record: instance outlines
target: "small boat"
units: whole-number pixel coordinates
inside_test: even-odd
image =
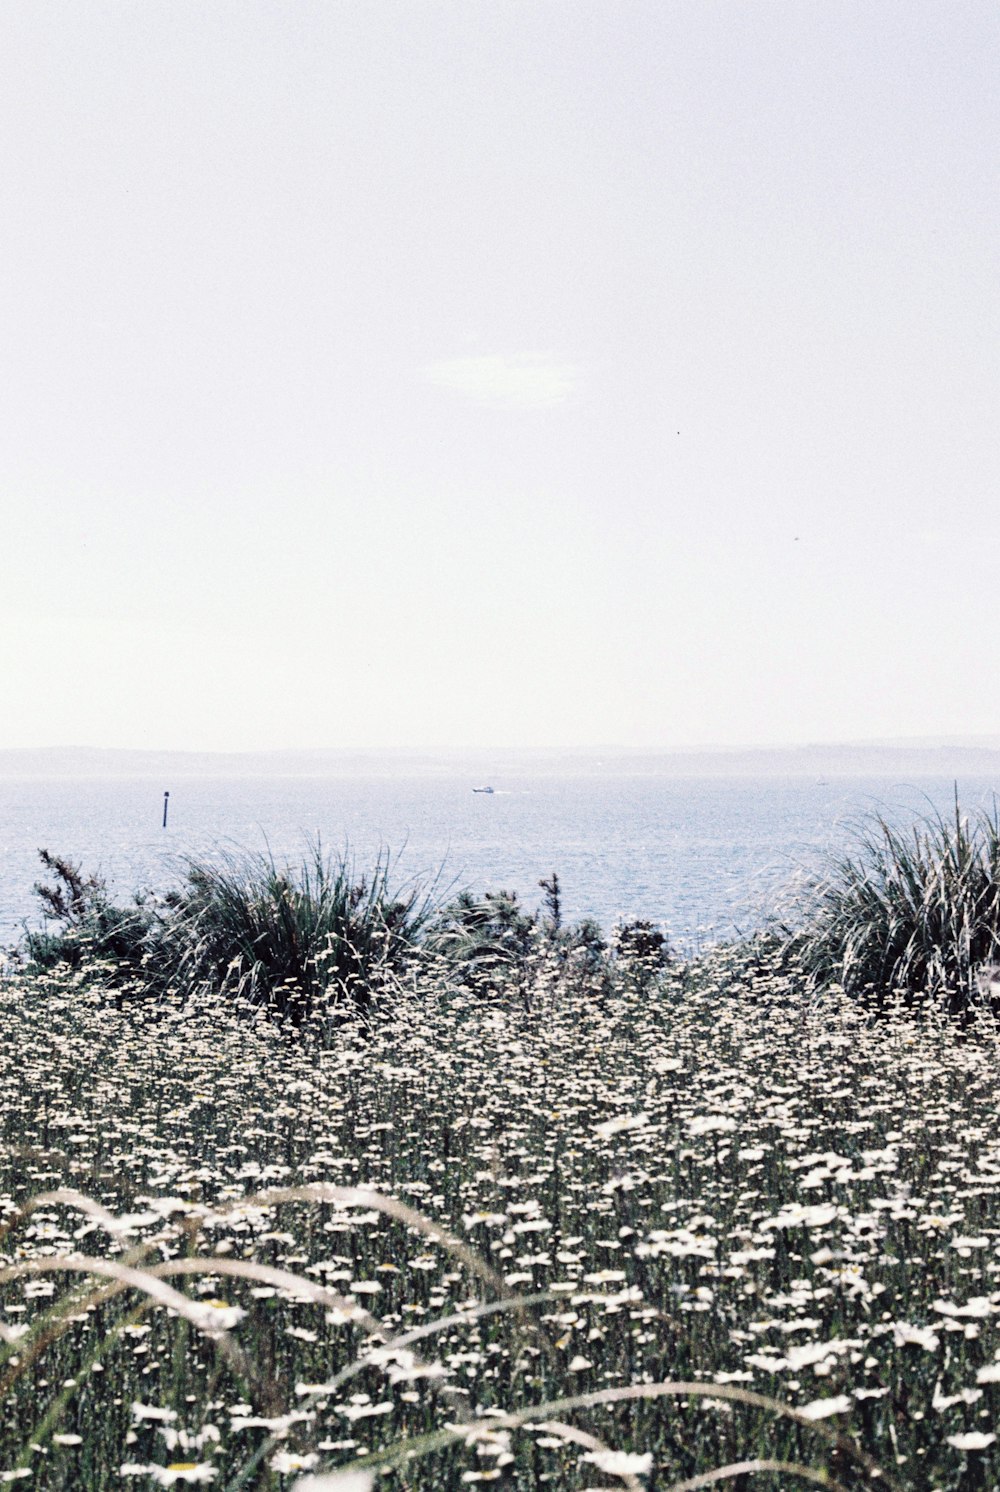
[[[493,787],[488,785],[484,786],[475,787],[471,790],[475,793],[489,794],[492,795],[495,791]]]

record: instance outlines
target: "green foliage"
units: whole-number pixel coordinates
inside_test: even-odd
[[[155,919],[147,898],[138,892],[129,907],[121,907],[113,902],[104,879],[97,875],[84,876],[81,867],[42,848],[38,856],[52,878],[52,884],[36,883],[34,890],[41,903],[46,926],[42,932],[26,930],[25,948],[29,964],[42,970],[64,963],[76,968],[85,962],[102,961],[113,982],[120,983],[152,979],[147,960],[155,939]]]
[[[370,875],[358,878],[347,858],[326,858],[318,844],[297,869],[279,865],[270,854],[222,857],[217,863],[191,861],[164,940],[177,982],[185,988],[218,991],[291,1016],[297,1022],[332,1007],[369,1008],[388,974],[395,974],[414,950],[431,908],[416,888],[397,898],[389,887],[389,857],[381,855]]]
[[[970,821],[961,813],[956,796],[953,819],[931,814],[904,833],[878,814],[858,827],[855,848],[808,886],[800,908],[801,926],[787,937],[786,951],[814,989],[839,984],[851,995],[867,997],[881,1010],[896,1001],[909,1006],[929,1004],[968,1019],[983,1002],[983,970],[1000,950],[1000,826],[996,805]]]
[[[617,926],[613,932],[612,946],[620,967],[637,987],[646,988],[666,968],[671,958],[671,952],[666,935],[647,920],[637,919]]]
[[[398,897],[389,886],[389,858],[381,856],[370,875],[358,877],[347,858],[325,858],[318,844],[297,868],[278,864],[270,854],[219,854],[212,860],[189,860],[183,885],[161,897],[138,892],[131,907],[116,906],[100,876],[87,876],[69,860],[40,852],[54,883],[35,887],[51,930],[26,933],[28,961],[37,969],[102,961],[103,982],[134,995],[201,995],[215,993],[292,1018],[295,1023],[346,1009],[371,1010],[386,981],[415,959],[441,960],[450,977],[479,997],[529,1001],[542,976],[551,986],[606,995],[613,965],[634,986],[646,988],[664,971],[671,955],[664,935],[648,922],[638,921],[616,928],[610,946],[592,918],[568,926],[562,916],[562,887],[555,873],[539,882],[545,898],[537,911],[525,909],[514,891],[499,890],[477,897],[465,890],[441,911],[415,888]]]
[[[574,924],[565,924],[562,909],[562,889],[557,873],[538,882],[544,894],[543,907],[533,913],[525,909],[513,891],[488,892],[478,898],[468,891],[461,892],[438,919],[428,943],[458,975],[460,982],[477,996],[507,998],[514,994],[528,1005],[542,975],[565,992],[578,991],[602,997],[608,994],[615,971],[632,987],[647,988],[667,969],[671,956],[666,936],[647,921],[638,920],[616,927],[609,945],[596,921],[587,917]]]
[[[271,855],[222,855],[213,862],[190,860],[183,886],[158,899],[138,892],[131,907],[117,906],[100,876],[86,876],[70,860],[39,851],[54,883],[35,886],[49,929],[26,932],[25,953],[32,968],[50,969],[62,964],[99,969],[105,984],[134,995],[219,993],[300,1021],[339,1007],[370,1008],[388,974],[397,972],[414,950],[430,912],[429,900],[414,889],[398,897],[389,888],[389,857],[381,856],[370,875],[357,877],[347,858],[326,859],[318,845],[297,869],[278,865]]]
[[[427,945],[456,973],[463,985],[478,996],[499,996],[524,986],[531,957],[539,948],[541,930],[537,916],[522,908],[516,892],[502,890],[477,897],[463,890],[440,914],[431,930]]]
[[[545,894],[543,908],[532,913],[522,907],[515,891],[488,892],[478,899],[465,890],[445,910],[434,931],[430,946],[454,968],[464,986],[479,996],[509,997],[512,993],[530,1005],[530,991],[542,972],[564,986],[590,981],[597,988],[603,984],[606,946],[596,923],[587,919],[572,927],[563,923],[561,886],[556,873],[538,883]]]

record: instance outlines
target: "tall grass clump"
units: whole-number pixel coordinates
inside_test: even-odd
[[[802,925],[789,938],[787,951],[814,988],[840,985],[849,995],[871,997],[878,1008],[896,1000],[909,1007],[928,1003],[949,1014],[968,1018],[982,1005],[989,978],[983,974],[1000,949],[1000,822],[996,803],[971,819],[962,814],[956,795],[954,815],[928,814],[907,830],[895,828],[880,812],[858,826],[854,847],[807,887]]]
[[[189,860],[185,887],[174,898],[174,914],[164,934],[167,957],[181,986],[234,996],[301,1020],[333,1005],[367,1009],[388,976],[397,974],[415,948],[432,909],[429,897],[414,888],[397,897],[390,888],[390,858],[382,852],[370,874],[358,878],[347,856],[327,857],[317,843],[298,868],[280,865],[270,853],[223,855],[215,862]]]

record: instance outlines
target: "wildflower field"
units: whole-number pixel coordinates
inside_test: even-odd
[[[319,1035],[225,999],[120,1001],[101,962],[10,971],[0,985],[2,1479],[40,1488],[137,1488],[211,1482],[217,1489],[338,1487],[693,1488],[724,1478],[734,1487],[808,1485],[964,1489],[999,1483],[1000,1152],[998,1046],[988,1020],[961,1031],[944,1019],[872,1019],[838,990],[807,994],[797,976],[742,948],[721,948],[650,974],[627,963],[599,982],[544,952],[508,999],[470,991],[438,955],[415,956],[380,993],[379,1018],[345,1019]]]

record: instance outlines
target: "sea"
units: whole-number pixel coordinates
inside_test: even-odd
[[[659,776],[527,777],[497,781],[487,794],[463,777],[291,777],[183,778],[166,785],[154,778],[0,778],[0,947],[9,948],[42,919],[34,884],[45,877],[37,852],[44,848],[104,878],[114,898],[126,903],[136,890],[162,891],[182,883],[189,860],[263,853],[293,866],[315,852],[349,858],[359,878],[382,856],[391,862],[391,884],[402,891],[416,885],[441,901],[463,889],[514,891],[529,909],[541,903],[540,880],[558,874],[567,919],[594,918],[606,932],[620,921],[644,918],[666,931],[677,950],[688,951],[759,927],[786,910],[795,885],[849,846],[860,822],[877,811],[901,827],[931,813],[953,814],[956,789],[964,812],[992,806],[996,778],[920,778],[905,783],[886,778],[683,778]],[[163,824],[164,792],[169,792],[166,828]]]

